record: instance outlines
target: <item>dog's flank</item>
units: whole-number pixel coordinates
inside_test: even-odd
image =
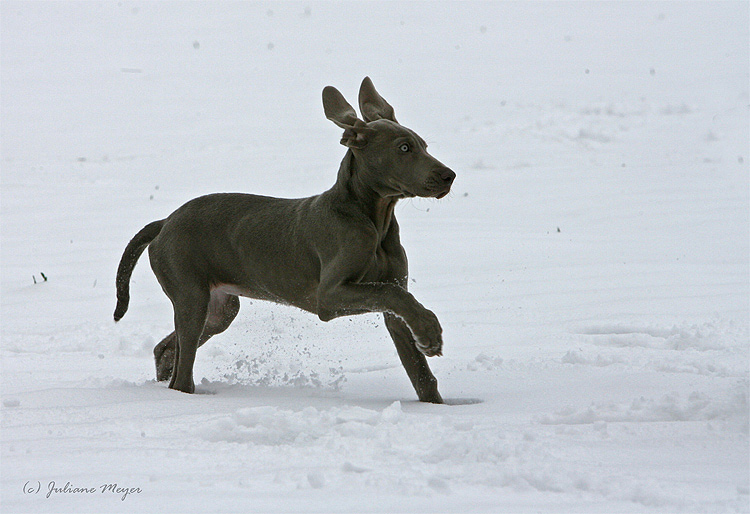
[[[148,246],[151,267],[174,308],[175,330],[154,348],[158,381],[171,378],[169,387],[186,392],[194,392],[193,371],[196,350],[211,337],[227,329],[239,311],[239,296],[285,303],[315,314],[324,322],[341,316],[381,311],[400,358],[421,401],[442,403],[435,379],[424,356],[442,355],[442,329],[435,314],[423,306],[407,291],[408,266],[393,208],[399,199],[416,196],[442,198],[449,192],[456,174],[429,154],[421,137],[397,122],[392,107],[378,94],[369,78],[363,79],[359,94],[361,120],[339,91],[329,85],[322,91],[325,116],[344,130],[341,143],[348,148],[332,188],[319,195],[301,199],[283,199],[236,193],[212,194],[189,201],[165,219],[148,224],[128,244],[118,267],[116,321],[122,318],[128,308],[130,275],[143,250]]]

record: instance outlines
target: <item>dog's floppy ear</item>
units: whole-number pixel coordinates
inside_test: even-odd
[[[367,135],[373,131],[367,128],[365,123],[358,118],[354,109],[337,89],[331,86],[326,86],[323,90],[322,96],[325,115],[330,120],[345,130],[341,140],[342,145],[352,148],[363,148],[367,143]]]
[[[359,102],[360,110],[365,121],[369,122],[381,119],[386,119],[398,123],[395,117],[393,107],[384,100],[375,89],[370,77],[365,77],[361,85],[359,93]]]

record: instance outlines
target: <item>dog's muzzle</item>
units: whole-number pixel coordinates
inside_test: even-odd
[[[440,178],[438,181],[443,188],[434,196],[439,199],[444,197],[449,193],[453,182],[457,175],[450,169],[446,167],[442,167],[434,171],[435,175]]]

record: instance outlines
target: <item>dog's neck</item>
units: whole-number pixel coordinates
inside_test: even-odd
[[[364,172],[361,168],[362,164],[356,159],[351,149],[349,149],[341,164],[338,174],[337,182],[334,187],[339,193],[356,199],[356,204],[360,205],[363,211],[372,221],[378,233],[380,242],[384,239],[390,228],[393,217],[394,208],[398,200],[403,197],[401,194],[385,195],[374,188],[363,180]]]

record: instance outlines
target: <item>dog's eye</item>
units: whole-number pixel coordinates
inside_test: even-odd
[[[403,143],[399,146],[399,150],[404,153],[406,153],[410,151],[411,147],[408,143]]]

